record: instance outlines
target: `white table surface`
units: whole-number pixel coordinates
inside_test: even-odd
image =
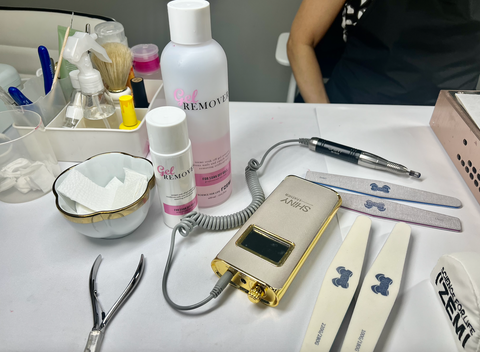
[[[217,300],[195,311],[180,314],[168,306],[161,293],[161,281],[170,239],[170,230],[163,223],[159,201],[156,197],[144,223],[132,235],[116,240],[91,239],[75,232],[55,208],[53,193],[24,204],[0,204],[0,351],[82,351],[93,324],[88,285],[89,270],[98,254],[104,257],[98,273],[98,292],[103,307],[108,310],[131,278],[142,253],[146,256],[146,269],[137,289],[108,326],[101,351],[299,351],[324,274],[358,213],[340,209],[278,306],[274,308],[252,304],[242,292],[229,287]],[[306,170],[320,171],[383,180],[430,191],[455,196],[464,203],[461,209],[414,205],[458,217],[463,221],[463,233],[456,233],[412,225],[412,236],[400,293],[375,351],[455,351],[454,340],[429,280],[430,272],[442,254],[480,249],[480,229],[479,206],[428,125],[433,107],[287,104],[275,103],[231,103],[232,195],[223,205],[202,210],[213,215],[229,214],[245,207],[251,201],[242,173],[250,157],[260,158],[270,146],[281,140],[317,136],[374,153],[423,173],[420,180],[368,169],[318,154],[298,145],[279,148],[260,171],[260,180],[267,195],[289,174],[305,177]],[[186,240],[178,236],[173,266],[169,279],[169,293],[178,304],[192,304],[206,297],[217,280],[209,264],[236,231],[207,232],[196,229]],[[365,270],[369,268],[395,223],[374,217]],[[338,350],[345,333],[344,323],[332,350]]]

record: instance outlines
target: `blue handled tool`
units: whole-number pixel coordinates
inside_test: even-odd
[[[6,106],[16,106],[18,105],[6,91],[0,86],[0,100],[2,100]]]
[[[38,49],[38,53],[40,60],[43,74],[44,82],[44,86],[45,94],[48,94],[50,91],[53,83],[54,77],[54,70],[51,63],[50,58],[50,56],[48,50],[45,46],[39,46]]]
[[[13,99],[18,105],[27,105],[32,104],[32,100],[31,102],[18,88],[14,87],[10,87],[8,90],[10,95]]]

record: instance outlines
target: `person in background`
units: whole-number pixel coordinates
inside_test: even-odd
[[[461,90],[475,89],[480,75],[480,0],[303,0],[293,22],[287,47],[288,58],[303,100],[308,103],[350,103],[383,104],[434,105],[441,89]],[[328,81],[324,86],[324,68],[322,62],[322,52],[317,50],[325,40],[335,43],[344,40],[344,46],[340,48],[334,43],[337,59],[333,68],[326,68],[330,71]]]

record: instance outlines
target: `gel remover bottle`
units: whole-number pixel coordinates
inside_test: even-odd
[[[158,192],[164,215],[164,221],[166,225],[172,228],[179,223],[183,216],[197,209],[197,198],[191,144],[188,135],[186,116],[184,111],[175,107],[160,107],[149,111],[146,115],[147,132],[150,144],[150,152],[154,165]]]
[[[186,112],[190,139],[192,144],[199,206],[204,207],[214,206],[225,201],[231,195],[231,170],[228,81],[226,56],[224,50],[211,36],[210,7],[208,1],[200,1],[179,0],[168,2],[168,13],[171,41],[164,49],[161,56],[161,68],[167,105],[179,107]]]

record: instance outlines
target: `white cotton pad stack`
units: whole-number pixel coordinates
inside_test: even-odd
[[[140,197],[144,193],[147,186],[148,180],[146,176],[142,174],[136,172],[127,168],[124,168],[125,174],[125,179],[123,185],[122,185],[116,189],[116,193],[112,205],[112,209],[116,209],[121,208],[132,203]]]
[[[24,158],[19,158],[4,166],[0,171],[0,192],[4,191],[14,186],[19,191],[24,194],[32,190],[34,191],[39,190],[45,193],[50,191],[55,178],[51,171],[46,166],[43,162],[37,161],[32,163],[32,162]]]
[[[116,191],[120,186],[123,186],[123,183],[115,177],[105,186],[105,189],[110,190]],[[83,205],[77,201],[76,206],[76,210],[79,215],[83,215],[88,214],[95,212],[94,210]]]
[[[76,207],[77,213],[82,215],[98,211],[107,211],[122,208],[134,202],[144,193],[148,183],[148,178],[144,175],[136,172],[124,167],[125,179],[123,183],[115,177],[104,187],[99,186],[75,169],[71,170],[68,175],[58,188],[58,192],[76,202]]]

